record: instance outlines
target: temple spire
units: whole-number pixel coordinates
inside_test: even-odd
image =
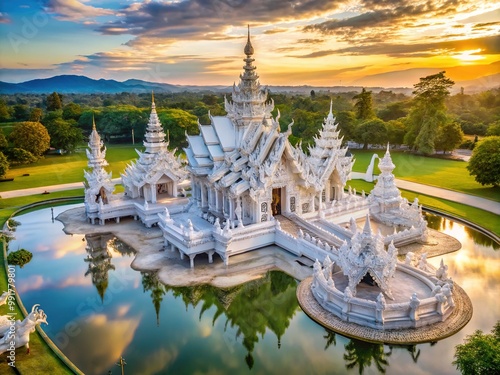
[[[93,114],[92,125],[92,130],[95,131],[96,131],[95,116],[94,112]]]
[[[244,49],[244,53],[248,56],[250,56],[254,54],[254,49],[251,43],[250,38],[250,27],[248,24],[247,41],[246,45]]]
[[[330,106],[330,108],[329,113],[327,118],[329,119],[333,119],[333,114],[332,109],[333,103],[333,99],[331,99]]]

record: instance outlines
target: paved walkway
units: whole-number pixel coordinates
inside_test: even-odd
[[[396,186],[399,188],[415,192],[464,204],[491,212],[500,216],[500,202],[496,202],[492,200],[450,190],[423,184],[416,183],[399,179],[395,179]],[[366,173],[352,172],[351,177],[354,179],[360,179],[364,180]]]
[[[450,190],[397,179],[395,181],[398,188],[412,191],[427,195],[449,200],[485,210],[495,214],[500,215],[500,203],[487,199]],[[53,192],[81,188],[83,188],[83,182],[72,183],[32,188],[0,192],[0,198],[10,198],[41,194],[45,192]],[[363,173],[353,173],[353,178],[358,178],[365,177]],[[120,178],[116,178],[112,180],[117,183],[121,183]]]
[[[395,183],[398,188],[412,191],[427,195],[449,200],[478,208],[500,215],[500,203],[487,199],[471,195],[450,190],[417,183],[407,181],[398,179],[395,179]]]
[[[84,187],[83,182],[77,182],[75,183],[71,183],[55,185],[16,190],[0,192],[0,198],[10,198],[42,194],[45,192],[49,192],[50,193],[60,191],[82,188]],[[121,183],[121,178],[116,178],[111,180],[116,183]]]

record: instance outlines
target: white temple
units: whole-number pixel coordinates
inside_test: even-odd
[[[114,195],[111,200],[111,194],[115,187],[111,179],[111,174],[105,171],[104,166],[108,165],[105,159],[105,151],[94,124],[89,143],[90,152],[87,149],[88,165],[92,170],[91,172],[84,171],[86,180],[85,187],[85,202],[87,218],[93,224],[96,220],[103,226],[107,220],[113,219],[118,223],[121,217],[133,216],[137,220],[141,220],[148,228],[156,224],[159,219],[158,213],[163,212],[165,205],[173,205],[173,210],[181,211],[187,202],[185,198],[178,198],[179,185],[187,175],[179,158],[175,158],[174,151],[168,151],[168,143],[165,139],[165,135],[157,114],[153,95],[152,100],[152,108],[143,143],[145,152],[136,151],[139,156],[138,160],[127,166],[121,180],[126,192],[122,195]]]
[[[165,134],[158,117],[153,95],[151,112],[146,131],[144,143],[145,152],[136,151],[140,158],[134,163],[128,166],[122,176],[122,183],[125,189],[126,195],[132,198],[143,198],[145,202],[156,203],[161,196],[168,197],[177,197],[178,193],[178,184],[185,179],[186,174],[179,159],[174,156],[175,149],[172,153],[167,149],[168,143],[165,139]]]
[[[277,245],[299,257],[304,256],[312,260],[329,257],[337,261],[341,247],[356,238],[358,223],[368,214],[391,234],[378,238],[374,257],[379,255],[392,241],[395,246],[422,240],[426,227],[417,203],[410,205],[402,198],[394,183],[393,166],[388,149],[380,164],[382,174],[371,196],[357,195],[354,188],[344,192],[354,161],[342,143],[331,108],[307,155],[300,147],[293,147],[288,140],[293,122],[285,132],[280,132],[279,113],[275,119],[271,114],[275,106],[260,85],[253,57],[254,51],[248,33],[243,70],[238,85],[233,85],[232,100],[225,100],[226,116],[210,116],[210,125],[199,124],[200,135],[187,135],[188,146],[185,150],[188,166],[183,166],[167,148],[164,132],[157,115],[154,100],[144,142],[145,152],[138,152],[139,159],[127,167],[121,178],[126,194],[114,196],[107,204],[96,196],[101,186],[96,179],[87,178],[86,195],[87,218],[93,223],[97,220],[103,226],[107,220],[119,221],[121,217],[132,216],[147,226],[158,225],[163,233],[165,248],[178,252],[182,260],[187,255],[193,268],[195,256],[206,253],[211,264],[215,253],[227,264],[232,256],[269,245]],[[189,200],[178,196],[179,185],[187,176],[191,185],[191,196]],[[101,154],[101,142],[98,147],[95,142],[89,142],[89,164]],[[383,278],[378,278],[378,269],[372,268],[375,281],[383,283]]]

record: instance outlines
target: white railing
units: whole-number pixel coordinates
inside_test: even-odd
[[[343,320],[378,329],[397,329],[423,326],[446,320],[455,305],[450,291],[448,295],[441,293],[416,301],[410,302],[412,296],[408,296],[408,302],[379,304],[374,301],[344,295],[346,294],[336,288],[332,279],[327,280],[322,269],[313,275],[312,293],[321,306]],[[436,286],[429,280],[429,275],[422,271],[398,263],[398,269],[403,272],[410,273],[415,277],[429,285]]]

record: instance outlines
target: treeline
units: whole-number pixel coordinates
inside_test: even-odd
[[[305,150],[311,144],[330,108],[330,102],[345,142],[349,140],[362,144],[366,148],[370,144],[383,144],[406,145],[411,149],[424,154],[431,154],[437,151],[450,151],[459,146],[472,148],[476,142],[469,140],[464,142],[463,134],[480,136],[491,135],[500,135],[500,88],[472,94],[462,91],[455,95],[448,95],[453,82],[442,73],[420,78],[412,97],[390,91],[371,92],[364,89],[360,92],[335,93],[311,91],[307,96],[301,95],[269,92],[275,103],[274,116],[280,111],[280,125],[284,131],[293,118],[294,123],[290,140],[294,145],[300,141]],[[70,152],[82,144],[91,131],[93,120],[102,137],[109,143],[142,141],[151,109],[151,94],[124,93],[118,94],[73,94],[61,95],[55,92],[49,95],[31,94],[0,95],[0,127],[5,130],[0,136],[0,149],[7,157],[10,164],[31,162],[42,155],[49,147]],[[209,123],[209,115],[224,115],[224,95],[207,92],[186,92],[182,93],[155,93],[155,101],[158,115],[169,137],[170,147],[179,149],[186,146],[185,133],[194,134],[198,133],[197,120],[204,124]],[[43,142],[31,140],[33,134]]]

